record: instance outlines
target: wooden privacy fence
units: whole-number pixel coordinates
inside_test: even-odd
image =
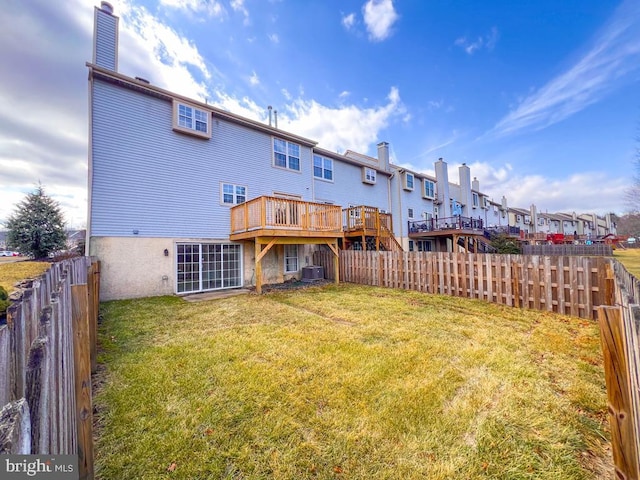
[[[53,264],[50,269],[24,289],[20,298],[9,306],[6,325],[0,327],[0,406],[4,405],[0,417],[0,453],[15,454],[44,454],[79,455],[79,478],[93,478],[93,453],[91,375],[96,366],[96,334],[99,298],[99,263],[89,257],[79,257]]]
[[[532,256],[456,253],[340,251],[340,279],[347,282],[474,298],[511,306],[549,311],[598,320],[600,327],[611,430],[612,452],[617,479],[640,480],[640,282],[615,260],[601,257]],[[334,274],[331,253],[319,251],[314,253],[314,264],[323,266],[327,278],[332,279]]]
[[[616,306],[603,306],[598,309],[598,320],[600,329],[607,390],[609,419],[611,427],[612,453],[616,470],[616,478],[640,480],[640,304],[640,282],[618,262],[614,262],[615,281],[611,280],[611,273],[606,275],[610,284],[606,289],[614,291]]]
[[[612,304],[612,291],[606,299],[604,268],[613,260],[602,257],[531,256],[463,253],[340,251],[340,280],[367,285],[415,290],[427,293],[432,293],[479,299],[504,305],[556,312],[595,320],[597,313],[595,307]],[[314,264],[323,266],[328,279],[334,278],[331,253],[319,251],[314,253]]]
[[[531,245],[523,245],[522,250],[524,255],[549,255],[580,256],[613,256],[613,249],[612,245],[604,244],[599,244],[593,244],[589,245],[585,244]]]

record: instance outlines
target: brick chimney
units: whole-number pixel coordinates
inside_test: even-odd
[[[106,1],[102,1],[100,7],[95,7],[94,26],[93,64],[113,71],[117,71],[118,56],[117,52],[118,48],[118,26],[119,18],[113,15],[113,6]]]

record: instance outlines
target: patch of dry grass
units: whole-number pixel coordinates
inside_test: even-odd
[[[597,327],[593,322],[541,312],[520,310],[464,299],[351,285],[329,286],[230,298],[192,304],[170,297],[104,303],[100,337],[106,384],[96,397],[100,429],[96,449],[99,478],[264,479],[348,478],[353,479],[469,479],[492,478],[527,479],[594,479],[612,471],[607,450],[606,398]]]
[[[9,294],[15,290],[15,284],[23,280],[28,279],[36,278],[46,271],[51,265],[47,262],[19,261],[15,262],[4,262],[0,263],[0,286],[4,287]]]
[[[624,250],[620,249],[616,249],[614,252],[614,257],[624,265],[628,272],[635,276],[636,278],[640,278],[640,248],[632,248]]]

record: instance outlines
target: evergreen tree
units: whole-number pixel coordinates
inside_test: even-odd
[[[18,250],[23,254],[31,256],[36,259],[48,257],[50,253],[64,249],[66,244],[65,222],[58,203],[46,195],[42,185],[38,185],[35,192],[28,194],[25,199],[18,203],[14,212],[8,219],[6,226],[8,231],[7,238],[7,244],[9,248]]]
[[[491,245],[498,251],[495,253],[504,254],[520,254],[521,252],[518,242],[505,234],[499,234],[491,237]]]

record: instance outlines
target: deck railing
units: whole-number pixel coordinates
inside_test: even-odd
[[[231,208],[231,233],[235,234],[264,229],[275,230],[296,230],[310,232],[334,232],[341,235],[342,229],[340,214],[342,209],[338,206],[267,196],[261,196]]]
[[[484,226],[483,220],[470,217],[458,216],[451,217],[434,218],[416,221],[409,221],[408,224],[409,234],[414,233],[429,232],[447,230],[484,230]]]
[[[357,206],[343,209],[342,214],[344,232],[365,231],[377,232],[384,228],[388,231],[392,231],[391,214],[381,212],[378,208],[366,206]]]

